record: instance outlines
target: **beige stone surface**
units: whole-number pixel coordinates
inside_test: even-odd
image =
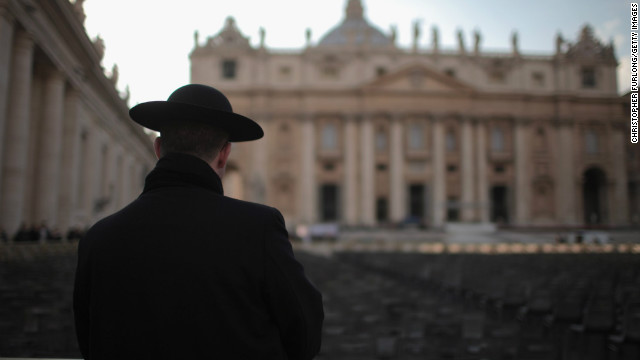
[[[241,31],[244,25],[231,20],[191,53],[191,81],[213,85],[229,95],[236,111],[275,122],[288,118],[291,139],[268,140],[279,133],[269,125],[258,155],[244,150],[237,163],[254,164],[256,155],[267,162],[265,166],[240,171],[246,200],[263,200],[251,196],[255,171],[260,172],[267,198],[276,205],[288,202],[286,218],[296,224],[330,221],[352,226],[399,223],[410,214],[410,185],[423,184],[425,209],[422,222],[437,228],[451,221],[481,222],[498,221],[497,208],[504,205],[506,223],[525,226],[585,224],[586,206],[596,206],[601,217],[598,224],[628,225],[640,207],[626,196],[628,189],[638,185],[638,175],[629,172],[622,132],[626,131],[623,102],[616,89],[616,61],[611,46],[602,43],[588,26],[555,53],[530,55],[513,40],[512,50],[504,53],[487,52],[477,45],[450,51],[434,43],[427,48],[417,43],[413,49],[396,47],[394,36],[381,31],[365,16],[366,2],[348,0],[343,22],[316,42],[295,51],[253,47]],[[295,183],[296,197],[277,192],[278,180],[265,174],[276,168]],[[336,149],[321,149],[323,128],[330,123],[335,125]],[[585,176],[590,168],[604,173],[604,183],[593,189],[587,188]],[[413,122],[422,125],[422,149],[412,149],[409,144]],[[322,219],[322,208],[335,200],[339,205],[337,219]],[[338,187],[338,199],[321,199],[319,190],[324,184]],[[236,76],[223,79],[222,61],[236,61]],[[597,74],[595,84],[583,84],[583,72],[593,70]],[[596,149],[587,150],[588,132],[596,133]],[[592,205],[586,193],[595,191],[605,200]],[[296,159],[289,168],[280,160],[283,153]],[[386,143],[384,150],[376,148],[378,141]],[[285,149],[278,145],[283,141],[292,145]]]

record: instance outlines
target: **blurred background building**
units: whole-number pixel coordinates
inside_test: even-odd
[[[155,157],[149,136],[128,118],[128,94],[120,94],[115,87],[118,80],[117,66],[113,68],[107,78],[100,62],[105,50],[101,39],[89,40],[84,28],[83,0],[71,3],[67,0],[27,1],[8,0],[0,2],[0,226],[11,236],[22,223],[59,229],[64,232],[70,227],[86,227],[99,218],[120,208],[137,196],[142,188],[144,177],[154,163]]]
[[[627,166],[635,149],[628,147],[629,133],[622,97],[617,94],[616,72],[617,64],[612,44],[601,44],[587,24],[574,39],[565,39],[558,33],[554,54],[529,56],[518,45],[518,33],[512,33],[510,53],[483,52],[481,34],[476,31],[473,44],[465,44],[460,33],[456,52],[440,49],[437,27],[432,30],[431,48],[419,47],[420,27],[415,26],[413,48],[396,47],[396,32],[384,33],[366,19],[361,0],[348,0],[343,21],[330,30],[316,43],[311,43],[311,34],[307,32],[307,46],[295,51],[272,50],[264,46],[266,31],[262,29],[260,44],[254,48],[231,17],[220,32],[202,42],[197,32],[191,58],[191,82],[213,85],[228,94],[235,110],[259,121],[268,135],[261,141],[235,146],[225,188],[231,196],[271,204],[282,210],[288,222],[296,224],[335,222],[345,225],[368,226],[417,222],[438,228],[448,222],[492,222],[515,225],[627,225],[638,220],[638,166]]]

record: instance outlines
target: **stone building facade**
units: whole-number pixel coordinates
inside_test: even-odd
[[[407,50],[396,45],[394,29],[388,35],[366,20],[361,0],[348,0],[343,21],[313,44],[309,32],[304,49],[285,51],[265,48],[263,29],[259,46],[252,46],[231,17],[220,32],[202,42],[196,33],[191,59],[191,82],[213,85],[228,94],[235,110],[256,119],[265,129],[266,138],[251,144],[235,144],[226,190],[230,195],[279,207],[292,224],[331,222],[357,226],[419,222],[438,228],[449,222],[496,222],[519,226],[542,225],[628,225],[638,206],[630,206],[626,143],[629,136],[621,98],[617,93],[616,74],[617,62],[612,44],[602,44],[587,25],[573,42],[557,36],[555,53],[544,55],[528,55],[519,49],[517,33],[512,34],[511,52],[500,53],[482,51],[480,33],[474,33],[474,44],[467,46],[459,33],[457,50],[442,49],[437,28],[433,29],[429,47],[421,45],[418,27],[415,31],[413,46]]]
[[[117,67],[108,78],[101,64],[104,48],[101,39],[89,40],[84,28],[84,13],[81,0],[71,3],[67,0],[1,0],[0,8],[0,226],[11,236],[21,224],[41,226],[44,222],[50,229],[59,229],[62,233],[72,226],[86,227],[102,216],[116,210],[133,199],[141,192],[145,173],[153,166],[155,158],[151,141],[141,128],[128,119],[127,96],[116,91]]]

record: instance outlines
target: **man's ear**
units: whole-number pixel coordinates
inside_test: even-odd
[[[159,135],[154,141],[154,150],[157,157],[159,160],[162,156],[161,145],[162,139]]]
[[[217,158],[216,163],[217,168],[221,169],[225,169],[230,153],[231,147],[231,143],[227,142],[222,148]]]

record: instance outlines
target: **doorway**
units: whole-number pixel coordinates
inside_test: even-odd
[[[593,225],[606,223],[606,205],[607,201],[606,186],[606,175],[600,168],[593,167],[586,170],[583,175],[583,199],[584,223]]]
[[[500,224],[504,224],[509,222],[508,209],[508,190],[507,186],[501,185],[491,187],[490,198],[491,196],[491,221]]]

